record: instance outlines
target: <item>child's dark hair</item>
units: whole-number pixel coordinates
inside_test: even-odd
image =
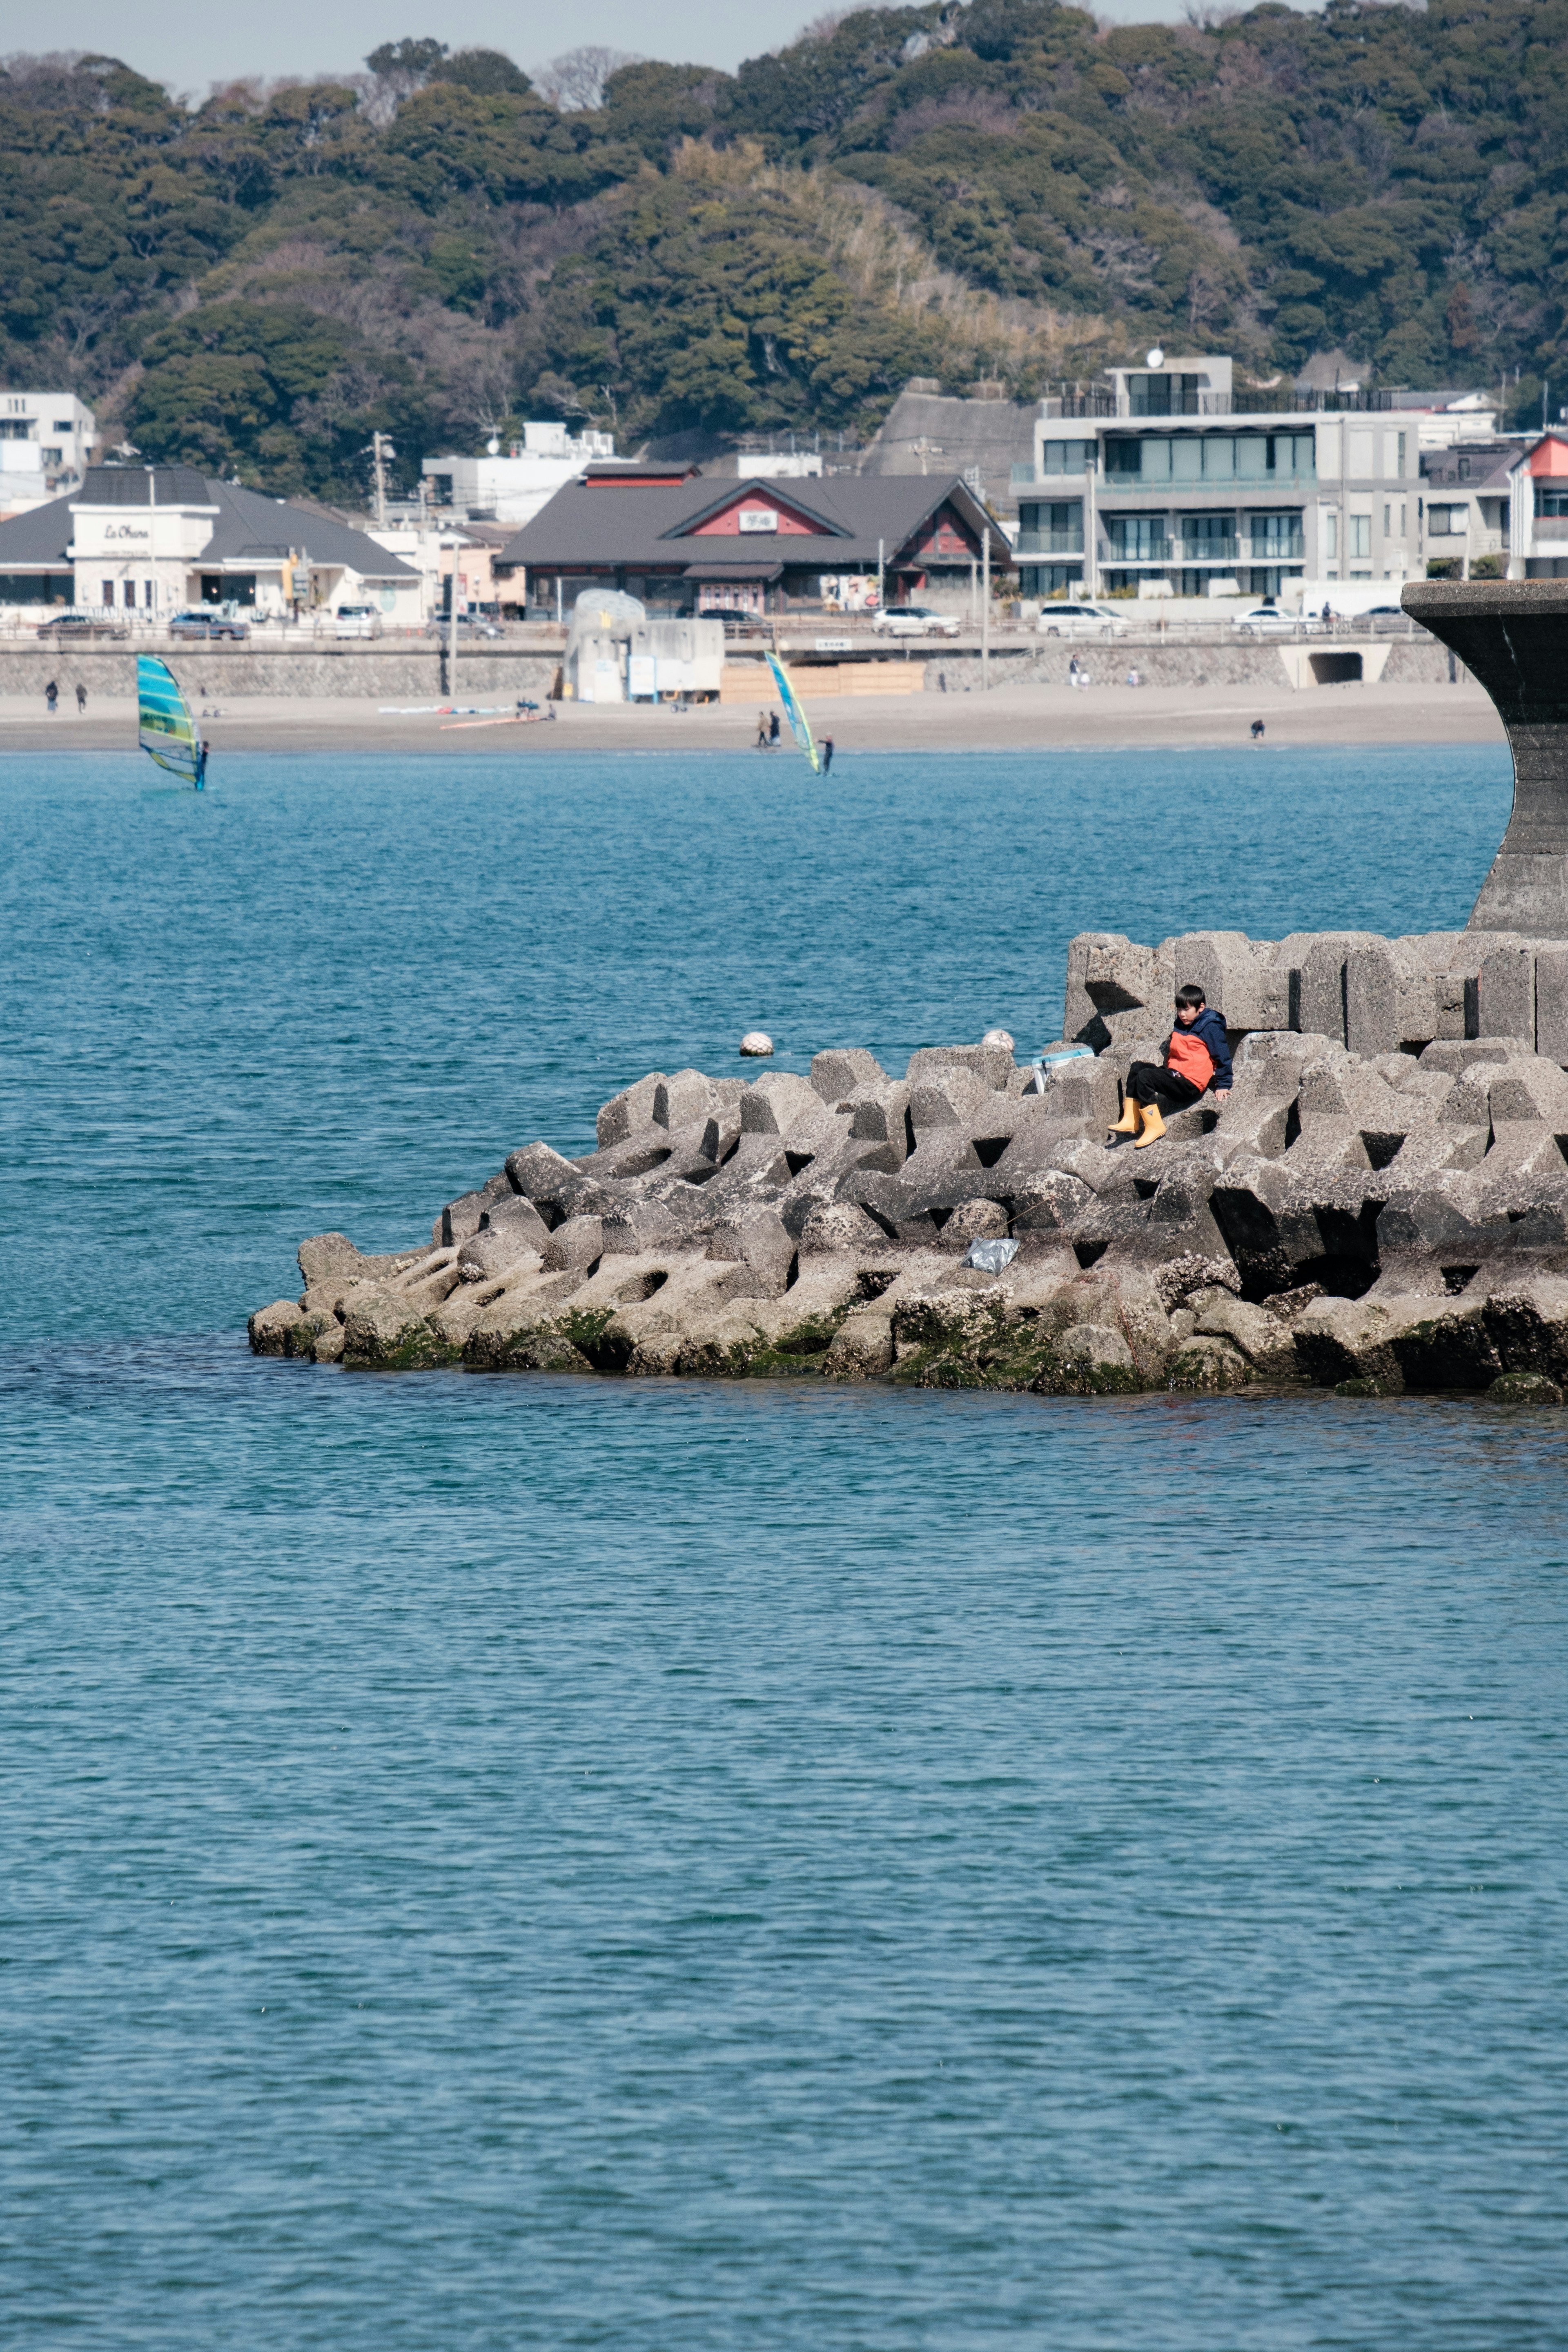
[[[1178,1007],[1189,1009],[1200,1008],[1205,1006],[1206,1001],[1203,989],[1194,984],[1186,984],[1176,991],[1174,1002]]]

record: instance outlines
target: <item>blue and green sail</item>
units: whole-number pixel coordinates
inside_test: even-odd
[[[776,655],[771,652],[766,655],[795,742],[806,758],[814,773],[821,773],[820,756],[812,735],[809,722],[786,669]]]
[[[200,790],[204,780],[199,740],[190,707],[171,671],[161,659],[142,654],[138,658],[139,744],[157,764]]]

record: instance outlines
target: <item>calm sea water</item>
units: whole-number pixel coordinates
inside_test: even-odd
[[[799,1386],[358,1378],[247,1358],[245,1311],[295,1286],[294,1242],[328,1225],[388,1245],[534,1134],[581,1149],[604,1095],[649,1066],[729,1069],[742,1028],[769,1026],[789,1067],[832,1041],[901,1054],[1002,1020],[1030,1045],[1055,1036],[1071,931],[1460,923],[1507,814],[1506,761],[1465,753],[846,760],[826,791],[782,761],[227,761],[205,800],[160,793],[131,761],[0,761],[0,956],[7,981],[0,1130],[4,1874],[0,1880],[0,2304],[9,2341],[102,2347],[638,2347],[661,2352],[1560,2347],[1568,2306],[1568,1937],[1563,1719],[1568,1423],[1474,1403],[946,1398]]]

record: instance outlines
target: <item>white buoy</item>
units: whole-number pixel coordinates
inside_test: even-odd
[[[747,1033],[741,1041],[739,1050],[741,1055],[751,1057],[770,1057],[774,1052],[773,1041],[766,1033],[757,1030]]]
[[[1011,1052],[1015,1046],[1015,1040],[1012,1034],[1001,1027],[994,1027],[985,1033],[982,1042],[984,1045],[999,1045]]]

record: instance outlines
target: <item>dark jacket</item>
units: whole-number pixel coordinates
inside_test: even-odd
[[[1230,1089],[1234,1083],[1233,1066],[1223,1015],[1213,1007],[1205,1007],[1183,1034],[1199,1037],[1208,1050],[1215,1066],[1209,1090],[1222,1091]]]

